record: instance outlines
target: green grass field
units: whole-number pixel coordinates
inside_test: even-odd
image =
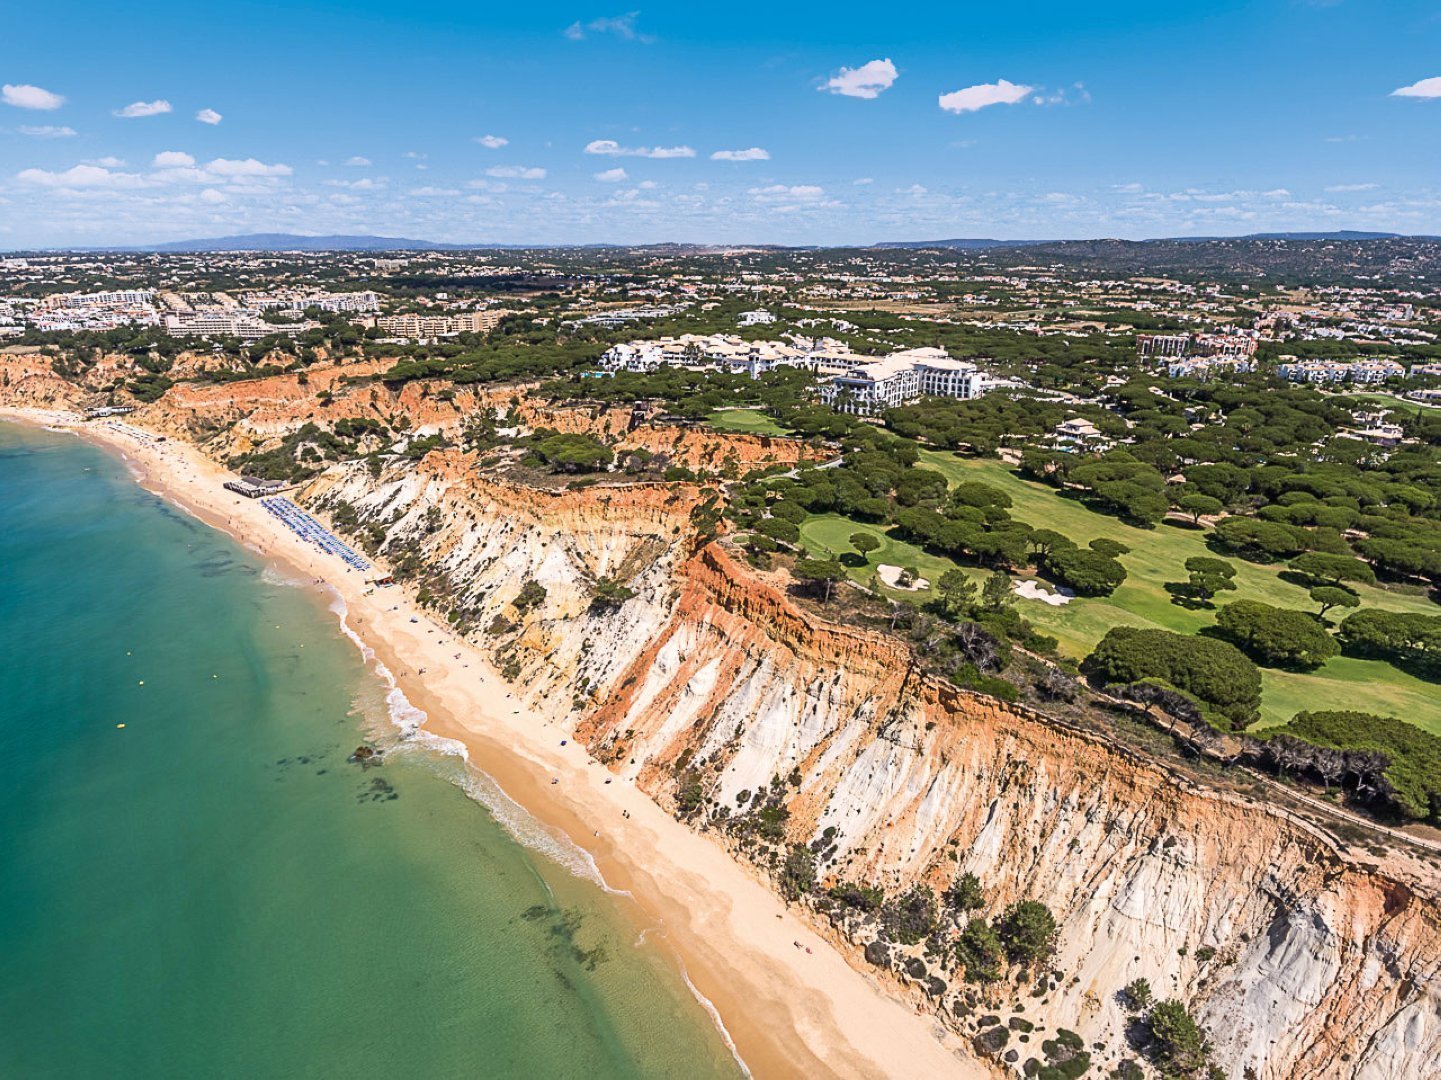
[[[710,414],[709,421],[715,428],[725,431],[772,436],[782,436],[790,434],[790,430],[759,410],[753,409],[738,408],[718,410]]]
[[[948,452],[923,451],[921,465],[941,472],[953,484],[965,479],[982,481],[1006,491],[1013,501],[1012,516],[1033,526],[1054,529],[1082,544],[1099,537],[1113,538],[1132,549],[1120,559],[1128,572],[1127,581],[1108,598],[1077,598],[1061,608],[1034,601],[1018,601],[1025,616],[1044,632],[1056,637],[1064,654],[1083,658],[1112,625],[1127,625],[1193,633],[1214,622],[1214,610],[1190,610],[1172,603],[1164,583],[1185,581],[1184,561],[1194,555],[1215,555],[1205,544],[1206,531],[1168,523],[1147,531],[1089,509],[1078,499],[1018,476],[999,460],[963,458]],[[1264,668],[1262,726],[1283,722],[1304,708],[1352,709],[1397,715],[1441,735],[1441,690],[1381,662],[1339,657],[1309,675]],[[932,582],[957,564],[886,536],[880,527],[856,523],[834,514],[812,517],[801,526],[802,540],[812,551],[853,552],[847,537],[858,531],[872,532],[884,545],[869,555],[867,566],[850,569],[853,580],[871,586],[877,563],[915,567]],[[1233,558],[1238,590],[1221,596],[1220,603],[1244,597],[1279,606],[1315,611],[1306,590],[1279,578],[1280,565],[1260,565]],[[1441,615],[1441,609],[1424,597],[1364,586],[1358,588],[1363,606]],[[923,602],[929,594],[886,591],[886,595]],[[982,570],[962,568],[979,580]]]
[[[957,566],[951,559],[933,555],[914,545],[887,535],[883,526],[856,522],[836,514],[810,516],[801,526],[801,541],[813,555],[833,554],[837,556],[857,553],[849,541],[850,536],[859,532],[869,533],[881,541],[881,547],[869,553],[866,566],[848,568],[849,576],[859,584],[874,588],[876,568],[881,564],[915,568],[921,577],[934,584],[942,573]],[[927,591],[897,591],[880,585],[882,594],[902,599],[925,601],[931,594]],[[962,568],[979,578],[982,572],[973,568]]]
[[[1398,410],[1408,414],[1412,414],[1436,407],[1409,400],[1385,392],[1352,392],[1336,395],[1357,401],[1365,404]]]

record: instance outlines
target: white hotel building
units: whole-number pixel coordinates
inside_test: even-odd
[[[267,323],[250,310],[229,308],[202,308],[189,313],[165,315],[164,323],[166,332],[172,336],[236,337],[244,341],[255,341],[274,334],[294,335],[312,327],[312,323],[283,324]]]
[[[942,397],[966,400],[980,397],[995,385],[994,380],[982,373],[975,364],[950,358],[942,348],[919,348],[895,353],[888,357],[866,363],[846,372],[832,376],[822,388],[822,400],[838,411],[860,415],[873,415],[924,397]]]
[[[795,344],[780,341],[750,342],[727,335],[687,336],[617,345],[606,351],[600,362],[610,371],[650,372],[662,366],[746,372],[753,378],[784,365],[811,370],[823,379],[821,399],[839,411],[868,416],[928,396],[968,399],[979,397],[998,384],[972,363],[953,359],[941,348],[915,348],[881,358],[854,353],[838,341],[801,339]]]

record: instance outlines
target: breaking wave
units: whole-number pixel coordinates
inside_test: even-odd
[[[422,728],[428,715],[409,700],[388,667],[376,657],[375,652],[348,623],[345,600],[332,589],[329,610],[336,615],[343,633],[353,642],[384,685],[384,727],[373,732],[385,753],[417,760],[458,787],[487,810],[515,841],[562,867],[576,877],[589,881],[611,894],[630,896],[630,892],[609,886],[590,852],[535,818],[494,779],[470,761],[467,747],[457,740],[442,737]],[[373,714],[362,705],[360,710],[368,716]]]

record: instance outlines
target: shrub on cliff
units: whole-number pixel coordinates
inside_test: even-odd
[[[884,891],[874,887],[842,881],[829,889],[829,896],[849,907],[864,912],[873,912],[878,910],[884,902]]]
[[[680,777],[676,795],[676,804],[681,817],[691,817],[703,808],[707,800],[702,775],[694,770],[686,770]]]
[[[1010,906],[995,925],[1009,959],[1018,964],[1031,965],[1047,959],[1054,950],[1057,928],[1056,920],[1047,906],[1037,901],[1021,901]]]
[[[977,910],[984,906],[984,893],[978,877],[973,873],[968,872],[959,876],[944,895],[948,903],[955,911],[968,911]]]
[[[788,852],[782,867],[780,877],[781,890],[786,899],[793,901],[813,891],[817,882],[816,856],[806,845],[793,845]]]
[[[1258,716],[1261,687],[1260,671],[1243,653],[1227,642],[1155,629],[1112,627],[1082,664],[1083,672],[1105,684],[1130,684],[1146,679],[1158,679],[1192,695],[1240,729],[1250,724]]]
[[[619,581],[606,577],[597,578],[591,589],[591,609],[602,610],[618,607],[636,595],[635,591]]]
[[[963,930],[957,941],[956,956],[968,980],[979,982],[989,982],[998,979],[1001,973],[1000,963],[1004,948],[999,934],[982,919],[972,918]]]
[[[1208,1075],[1212,1048],[1203,1031],[1178,999],[1169,999],[1154,1005],[1147,1018],[1147,1025],[1153,1042],[1152,1057],[1161,1075],[1168,1078],[1198,1078]]]
[[[527,579],[512,602],[517,611],[524,612],[543,603],[547,595],[547,589],[534,580]]]
[[[881,911],[881,921],[884,930],[890,939],[908,945],[913,945],[930,936],[937,926],[937,908],[935,896],[930,889],[923,886],[916,886],[902,896],[884,905]]]

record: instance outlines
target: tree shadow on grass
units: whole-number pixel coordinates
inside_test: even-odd
[[[1181,582],[1168,582],[1163,584],[1163,588],[1170,596],[1170,600],[1173,605],[1189,610],[1202,611],[1214,610],[1215,606],[1212,602],[1202,599],[1193,595],[1189,584]]]

